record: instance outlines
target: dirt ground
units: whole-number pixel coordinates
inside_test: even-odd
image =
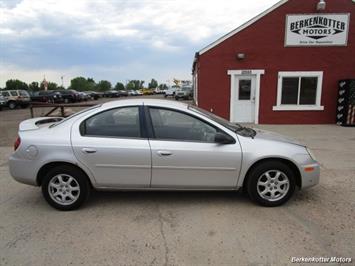
[[[49,207],[43,199],[39,188],[27,186],[14,181],[9,174],[7,158],[11,153],[19,122],[29,117],[29,109],[19,109],[14,111],[6,110],[0,113],[0,265],[290,265],[292,257],[351,257],[354,266],[355,252],[355,128],[346,128],[333,125],[260,125],[259,128],[275,131],[295,138],[308,145],[314,152],[322,166],[320,184],[310,189],[297,192],[291,200],[283,206],[275,208],[260,207],[250,202],[242,193],[224,192],[94,192],[88,203],[81,210],[70,212],[60,212]]]

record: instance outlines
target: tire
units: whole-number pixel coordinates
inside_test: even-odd
[[[88,198],[90,193],[90,187],[88,179],[86,175],[80,170],[72,166],[64,165],[55,167],[48,172],[45,176],[42,183],[42,193],[47,203],[58,210],[67,211],[78,209]],[[72,177],[72,181],[68,180]],[[61,202],[64,200],[66,202]]]
[[[279,161],[268,161],[257,165],[251,170],[248,176],[247,183],[247,191],[249,196],[252,200],[260,205],[268,207],[274,207],[279,206],[283,204],[288,201],[293,194],[296,186],[295,181],[295,175],[293,171],[285,164]]]
[[[17,106],[16,102],[12,101],[11,100],[8,104],[9,109],[13,110],[13,108],[14,110]]]

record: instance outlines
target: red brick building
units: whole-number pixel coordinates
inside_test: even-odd
[[[344,79],[355,78],[355,0],[283,0],[256,17],[197,52],[193,64],[193,78],[195,94],[195,100],[198,106],[211,111],[234,122],[248,122],[268,124],[308,124],[335,123],[337,102],[338,81]]]

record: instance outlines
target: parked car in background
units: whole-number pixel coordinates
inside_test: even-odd
[[[78,92],[80,96],[81,101],[87,101],[91,99],[90,95],[85,92]]]
[[[118,90],[120,97],[127,97],[128,95],[128,91],[126,90]]]
[[[18,106],[25,108],[28,106],[29,106],[31,100],[30,97],[29,93],[25,90],[5,90],[1,91],[2,96],[6,99],[7,103],[7,105],[10,109],[14,109]]]
[[[155,88],[154,90],[154,94],[163,94],[164,92],[164,90],[162,90],[159,88]]]
[[[64,103],[73,103],[78,102],[80,101],[80,97],[78,93],[76,91],[72,90],[57,90],[53,92],[59,92],[61,94]]]
[[[1,94],[0,97],[0,112],[3,108],[3,107],[7,106],[7,101]]]
[[[153,95],[154,94],[154,90],[153,89],[145,88],[141,90],[142,94],[145,95]]]
[[[53,91],[37,91],[39,92],[34,92],[30,93],[32,103],[33,102],[37,102],[52,103],[61,103],[63,102],[63,98],[61,94],[61,93]]]
[[[281,205],[289,200],[297,187],[304,189],[319,184],[320,166],[309,149],[296,141],[284,136],[270,132],[246,127],[232,123],[205,110],[178,102],[148,99],[130,99],[109,102],[86,109],[67,118],[50,118],[46,117],[30,119],[20,123],[18,137],[14,146],[15,151],[9,159],[10,172],[14,179],[25,184],[42,187],[43,196],[51,206],[61,210],[72,210],[80,207],[88,197],[92,188],[103,190],[131,189],[136,190],[236,190],[243,188],[249,195],[252,200],[263,206],[273,207]]]
[[[193,93],[193,91],[191,87],[183,87],[181,88],[177,90],[176,89],[175,95],[175,99],[178,100],[182,99],[187,100],[192,99]]]
[[[111,91],[107,91],[104,93],[105,97],[114,98],[120,97],[120,93],[118,91],[114,90],[109,90]]]
[[[98,100],[100,98],[100,94],[94,91],[85,91],[85,93],[89,95],[92,100]]]
[[[131,96],[137,96],[138,95],[135,90],[128,90],[128,95]]]
[[[176,89],[174,88],[170,88],[164,91],[164,96],[165,98],[170,97],[175,97],[175,93]]]

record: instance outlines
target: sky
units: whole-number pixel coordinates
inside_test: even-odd
[[[108,80],[114,85],[117,81],[125,83],[133,78],[148,81],[153,77],[160,83],[167,83],[175,79],[191,80],[191,71],[194,54],[209,44],[275,4],[279,0],[219,0],[215,1],[205,0],[46,0],[0,0],[0,87],[4,87],[7,79],[19,79],[28,83],[34,81],[41,82],[43,78],[61,85],[61,75],[66,88],[72,78],[77,76],[92,77],[95,81]]]

